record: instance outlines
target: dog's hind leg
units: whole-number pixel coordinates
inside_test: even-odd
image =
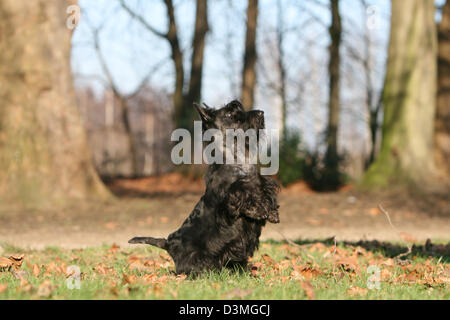
[[[128,243],[132,244],[136,244],[140,243],[143,244],[147,244],[155,246],[160,248],[165,249],[167,248],[167,240],[162,238],[144,237],[135,237],[128,241]]]

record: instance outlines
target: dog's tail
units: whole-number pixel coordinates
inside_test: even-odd
[[[128,243],[133,244],[137,244],[139,243],[152,245],[158,247],[162,249],[166,249],[167,244],[167,240],[162,238],[144,237],[135,237],[128,241]]]

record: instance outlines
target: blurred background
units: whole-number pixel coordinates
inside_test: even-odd
[[[101,239],[88,240],[93,230],[105,237],[127,238],[129,233],[139,230],[157,236],[177,225],[187,216],[204,189],[202,180],[203,166],[174,166],[170,159],[172,129],[181,127],[192,130],[193,121],[198,119],[192,107],[193,102],[203,102],[218,107],[238,98],[247,109],[265,110],[266,128],[280,131],[280,170],[275,178],[282,184],[280,230],[291,237],[326,237],[338,234],[348,238],[370,237],[392,239],[386,219],[378,204],[391,208],[392,219],[417,239],[430,237],[447,238],[450,233],[450,0],[414,0],[132,0],[24,1],[2,0],[0,7],[0,219],[3,224],[3,237],[23,243],[55,231],[45,244],[56,241],[56,229],[73,235],[70,243],[95,243]],[[27,232],[18,237],[16,228],[19,218]],[[266,236],[277,237],[277,232],[273,230]]]

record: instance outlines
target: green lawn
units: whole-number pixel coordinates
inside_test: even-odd
[[[339,244],[336,249],[334,244],[318,242],[303,244],[301,248],[296,245],[277,242],[264,242],[252,261],[254,266],[251,271],[232,271],[212,272],[195,279],[173,275],[174,266],[172,260],[161,250],[150,247],[137,246],[131,249],[123,249],[116,246],[71,250],[50,247],[40,251],[19,249],[3,244],[2,258],[15,254],[18,259],[16,266],[0,271],[0,299],[450,299],[449,281],[450,277],[450,266],[447,254],[430,257],[424,254],[413,253],[408,264],[400,264],[389,258],[395,251],[396,246],[372,245],[363,248],[357,245]],[[81,272],[79,284],[80,288],[76,289],[76,275],[71,275],[69,266],[77,266]],[[372,276],[373,280],[369,284],[376,284],[379,278],[379,288],[368,289],[368,278]],[[369,266],[375,266],[375,273],[368,273]],[[19,259],[18,254],[24,254],[21,266]]]

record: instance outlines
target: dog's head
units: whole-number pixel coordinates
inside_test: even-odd
[[[257,131],[265,128],[264,119],[264,112],[257,110],[246,111],[240,102],[236,100],[234,100],[223,107],[219,109],[210,108],[206,105],[203,107],[197,104],[194,105],[196,108],[201,118],[203,125],[203,130],[214,129],[218,129],[224,133],[228,129],[241,129],[245,131],[249,129],[254,129]]]

